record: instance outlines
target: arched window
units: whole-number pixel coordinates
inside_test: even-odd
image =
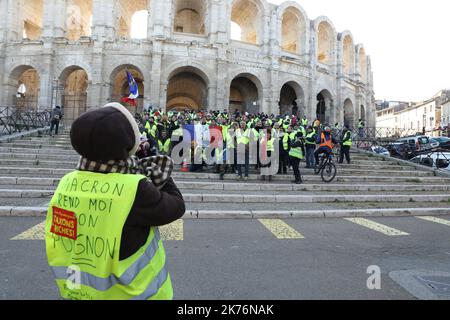
[[[92,19],[92,0],[69,0],[67,4],[66,18],[67,38],[73,41],[77,40],[81,37],[91,35]]]
[[[240,41],[256,44],[261,44],[263,37],[263,25],[262,21],[264,12],[262,7],[259,1],[255,0],[234,0],[232,6],[231,18],[231,22],[233,22],[239,26],[241,30],[241,34]]]
[[[119,0],[118,12],[117,29],[117,34],[119,38],[124,38],[143,39],[147,38],[148,21],[150,4],[150,0]]]
[[[206,4],[204,0],[191,1],[181,0],[175,0],[174,3],[174,32],[196,34],[206,34]]]
[[[346,35],[343,40],[343,70],[345,74],[349,75],[354,73],[355,57],[355,52],[354,43],[352,38],[350,35]]]
[[[302,14],[298,9],[293,7],[289,7],[283,14],[282,23],[282,41],[281,45],[283,50],[286,51],[297,54],[301,54],[304,49],[305,51],[306,33],[306,23],[305,19]]]
[[[146,10],[142,10],[134,13],[132,17],[131,27],[130,34],[131,38],[136,39],[146,39],[147,37],[148,21],[149,12]]]
[[[43,6],[43,0],[24,0],[21,7],[20,12],[22,16],[22,28],[23,26],[22,35],[25,40],[26,39],[35,40],[40,38],[42,33],[42,28]]]
[[[333,29],[331,25],[326,21],[322,21],[319,25],[317,38],[318,44],[318,50],[317,54],[318,54],[317,58],[320,63],[327,64],[332,64],[334,59],[335,53],[335,39],[334,41],[335,34]]]
[[[366,54],[364,48],[361,48],[359,52],[359,60],[360,70],[361,80],[364,82],[368,81],[367,80],[367,61]]]

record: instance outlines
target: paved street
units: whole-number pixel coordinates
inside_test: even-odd
[[[450,218],[446,216],[440,218],[419,218],[415,217],[355,219],[305,219],[267,220],[235,219],[213,220],[201,219],[180,221],[162,230],[169,261],[169,267],[173,280],[176,299],[417,299],[390,277],[392,271],[421,270],[426,273],[437,272],[450,276]],[[44,244],[39,226],[43,218],[21,217],[0,217],[0,299],[54,299],[58,298],[46,261]],[[368,277],[367,268],[373,264],[381,268],[381,290],[368,290],[366,284]],[[403,281],[416,290],[416,295],[437,298],[425,285],[421,285],[411,276]]]

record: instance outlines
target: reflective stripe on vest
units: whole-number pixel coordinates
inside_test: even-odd
[[[153,125],[152,127],[148,121],[145,127],[153,137],[154,138],[156,137],[157,125]]]
[[[326,140],[325,134],[323,132],[321,135],[321,142],[320,147],[330,147],[328,148],[333,149],[334,147],[332,143],[332,138],[331,134],[329,140]]]
[[[283,137],[283,149],[286,151],[290,150],[289,149],[289,136],[286,132]]]
[[[169,152],[170,147],[171,139],[167,139],[165,143],[163,144],[161,140],[158,141],[159,148],[160,152],[167,153]]]
[[[304,160],[304,156],[302,150],[303,149],[296,147],[298,148],[291,148],[290,153],[289,151],[289,156],[297,158],[302,160],[303,158]]]
[[[170,277],[167,271],[165,253],[158,228],[151,228],[146,242],[136,253],[124,260],[119,260],[123,229],[136,197],[138,185],[146,177],[141,175],[115,174],[105,174],[89,172],[75,171],[63,177],[51,201],[47,215],[45,230],[46,249],[49,265],[52,270],[62,297],[68,299],[83,300],[166,299],[173,299],[173,291]],[[69,229],[75,233],[72,239],[59,234],[69,234],[62,230]],[[76,223],[76,229],[66,223],[69,217]]]
[[[344,141],[343,145],[346,146],[350,146],[351,148],[352,144],[352,141],[351,132],[347,132],[346,135],[346,137],[344,137]]]
[[[314,141],[309,141],[309,139],[311,139],[316,135],[314,134],[316,133],[312,132],[306,135],[306,144],[310,145],[314,145],[317,143]]]

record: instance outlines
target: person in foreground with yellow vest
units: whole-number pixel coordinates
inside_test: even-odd
[[[134,156],[139,144],[139,132],[138,127],[131,114],[119,103],[111,103],[100,109],[85,113],[72,124],[70,136],[73,147],[82,156],[77,169],[63,177],[50,203],[47,215],[45,230],[46,249],[49,265],[54,274],[59,292],[64,299],[83,300],[165,300],[173,299],[173,289],[166,262],[166,256],[158,227],[169,224],[182,217],[185,211],[185,204],[182,196],[170,175],[173,169],[173,160],[167,157],[151,157],[139,161]]]
[[[291,182],[297,184],[302,184],[302,179],[301,174],[299,169],[300,161],[304,159],[305,149],[303,141],[303,135],[301,132],[297,132],[295,136],[295,140],[290,144],[291,149],[289,150],[290,161],[293,167],[295,179],[296,180]]]

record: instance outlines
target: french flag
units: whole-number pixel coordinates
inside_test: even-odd
[[[129,96],[122,99],[122,102],[131,104],[132,106],[136,106],[136,100],[139,96],[139,93],[138,86],[135,80],[132,75],[129,71],[125,71],[127,72],[127,77],[129,86],[130,94]]]

